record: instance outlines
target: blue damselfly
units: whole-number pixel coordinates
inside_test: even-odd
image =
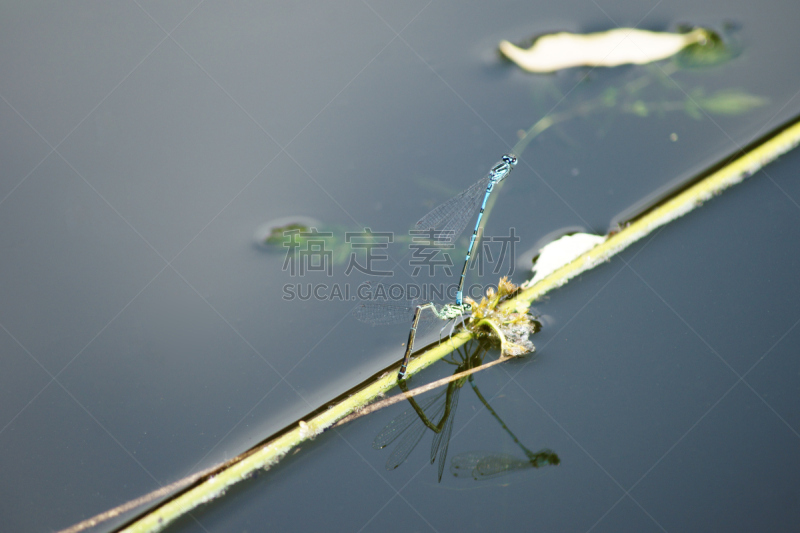
[[[399,381],[404,379],[423,312],[428,308],[437,319],[453,322],[453,328],[457,319],[472,312],[472,305],[463,301],[463,287],[468,266],[488,199],[495,186],[506,177],[517,163],[517,157],[506,153],[490,170],[486,175],[466,190],[435,208],[416,223],[416,228],[435,231],[448,236],[454,241],[463,231],[480,201],[480,208],[458,284],[455,303],[444,304],[439,309],[433,302],[417,303],[410,305],[371,302],[361,304],[353,311],[356,318],[372,325],[383,325],[397,323],[411,317],[412,323],[404,356],[398,375]]]
[[[506,154],[490,169],[489,173],[460,194],[448,200],[434,209],[418,221],[416,225],[417,229],[441,231],[443,235],[451,235],[454,242],[465,228],[468,222],[472,217],[475,209],[479,204],[481,197],[483,198],[474,231],[471,237],[460,279],[457,292],[455,306],[463,306],[463,287],[468,265],[478,233],[487,201],[496,184],[506,178],[517,163],[517,158],[510,154]]]

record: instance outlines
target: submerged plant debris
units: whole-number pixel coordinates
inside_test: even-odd
[[[288,236],[295,234],[303,234],[321,226],[321,222],[313,218],[302,216],[295,216],[281,218],[264,223],[255,230],[253,238],[256,243],[261,246],[273,246],[282,248],[282,244],[286,241]]]
[[[675,62],[661,66],[648,66],[639,74],[619,86],[611,86],[587,99],[560,93],[556,94],[558,104],[565,109],[544,115],[528,129],[518,131],[519,140],[512,151],[520,157],[534,138],[553,127],[564,124],[574,119],[585,119],[602,114],[611,119],[616,115],[625,115],[643,118],[663,118],[672,113],[682,113],[696,120],[713,115],[733,116],[743,114],[769,103],[769,99],[735,88],[726,88],[708,92],[704,87],[684,88],[671,76],[680,68]]]
[[[336,225],[327,224],[313,218],[300,215],[301,216],[285,217],[270,221],[258,226],[253,235],[253,242],[257,247],[270,253],[279,253],[286,254],[287,260],[284,266],[284,270],[290,270],[299,266],[300,260],[299,253],[329,254],[330,265],[344,264],[350,256],[350,249],[345,239],[351,229]],[[358,242],[375,243],[380,243],[380,237],[372,234],[368,228],[354,233]]]
[[[697,28],[687,33],[656,32],[631,28],[618,28],[603,32],[584,34],[561,32],[543,35],[535,39],[531,47],[527,49],[521,48],[505,40],[500,42],[499,49],[502,54],[526,71],[537,73],[548,73],[563,69],[582,66],[597,67],[612,67],[627,64],[644,64],[665,59],[673,56],[688,46],[695,45],[703,46],[709,44],[716,47],[720,41],[712,31],[702,28]]]
[[[685,110],[688,115],[698,120],[703,118],[702,111],[719,115],[738,115],[754,108],[762,106],[768,103],[767,99],[756,95],[752,95],[737,89],[726,89],[718,91],[710,95],[706,95],[703,88],[697,88],[691,92],[685,103]]]

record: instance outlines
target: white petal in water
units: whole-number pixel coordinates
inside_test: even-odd
[[[550,243],[541,249],[539,257],[532,269],[535,275],[529,285],[533,285],[548,275],[606,240],[607,237],[581,233],[565,236]]]
[[[602,66],[609,67],[627,64],[644,64],[670,57],[689,45],[706,41],[708,37],[707,31],[701,28],[682,34],[663,32],[654,32],[629,28],[619,28],[604,32],[587,34],[576,34],[565,32],[544,35],[536,39],[530,49],[522,49],[507,41],[502,41],[499,45],[500,51],[509,59],[525,70],[538,73],[551,72],[566,68],[581,66]]]

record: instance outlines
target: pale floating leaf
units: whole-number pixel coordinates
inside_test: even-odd
[[[576,234],[564,236],[548,244],[540,250],[538,259],[533,267],[534,277],[530,284],[533,285],[548,275],[601,243],[605,241],[606,237],[582,233],[576,233]]]
[[[626,64],[644,64],[668,58],[676,54],[689,45],[707,42],[710,34],[707,30],[699,28],[687,33],[655,32],[630,28],[617,28],[605,32],[585,34],[562,32],[544,35],[537,38],[529,49],[522,49],[507,41],[502,41],[499,45],[500,52],[523,69],[532,72],[540,73],[551,72],[566,68],[581,66],[598,66],[611,67]]]

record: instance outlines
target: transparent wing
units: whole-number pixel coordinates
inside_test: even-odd
[[[382,301],[367,301],[359,303],[352,311],[353,316],[358,320],[372,326],[381,326],[399,324],[411,326],[417,305],[424,303],[416,300]],[[422,313],[417,328],[417,334],[421,336],[430,331],[435,326],[442,328],[446,326],[448,321],[441,319],[430,309],[425,309]]]
[[[533,467],[530,461],[520,459],[509,454],[490,452],[465,452],[457,455],[451,460],[450,471],[453,476],[458,477],[470,476],[476,480],[484,480],[498,477]]]
[[[461,477],[472,476],[473,471],[485,452],[466,452],[457,455],[451,459],[450,472],[454,477]]]
[[[424,433],[426,428],[423,424],[419,424],[412,427],[409,431],[405,433],[400,441],[392,451],[385,465],[386,470],[391,470],[395,469],[406,460],[408,456],[420,441]]]
[[[381,449],[387,446],[396,440],[410,425],[416,421],[421,422],[415,410],[411,406],[387,424],[375,438],[372,445],[374,449]],[[443,390],[438,394],[419,403],[422,410],[425,411],[443,395],[447,390]]]
[[[507,454],[496,453],[483,457],[477,464],[473,472],[476,479],[488,479],[505,475],[518,471],[534,467],[530,461],[520,459],[511,455]]]
[[[487,175],[460,194],[444,202],[419,220],[415,227],[419,230],[435,229],[439,231],[452,231],[453,242],[460,236],[470,219],[474,218],[476,209],[484,195],[490,179]]]
[[[450,471],[454,477],[461,477],[470,476],[477,480],[486,480],[533,468],[537,469],[544,466],[561,464],[559,457],[549,449],[544,449],[534,454],[530,452],[529,459],[521,459],[509,454],[493,452],[468,452],[459,454],[451,460]]]
[[[417,422],[411,426],[409,430],[405,433],[400,441],[392,451],[386,463],[386,469],[391,470],[395,469],[406,460],[408,456],[420,441],[427,428],[422,420],[417,415]],[[441,402],[435,407],[431,413],[426,412],[426,416],[430,419],[434,419],[440,417],[445,408],[445,403]],[[438,395],[434,400],[442,396]],[[415,417],[417,412],[414,412]]]
[[[373,326],[404,323],[411,325],[416,306],[414,302],[403,303],[377,302],[360,302],[353,311],[353,316],[360,321]]]

